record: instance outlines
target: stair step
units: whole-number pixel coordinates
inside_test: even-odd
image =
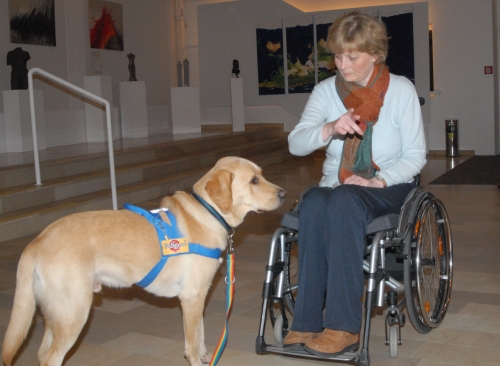
[[[286,161],[292,158],[288,150],[286,135],[279,126],[252,126],[243,132],[220,134],[197,138],[123,149],[115,152],[116,172],[118,208],[122,207],[125,202],[134,204],[158,198],[158,204],[161,197],[179,190],[189,190],[196,181],[212,167],[219,158],[232,155],[248,158],[262,167]],[[0,237],[2,241],[36,233],[58,218],[77,212],[112,208],[108,157],[106,151],[93,154],[42,161],[42,187],[34,186],[34,177],[27,183],[18,178],[17,184],[5,188],[6,176],[14,177],[13,172],[21,172],[20,177],[28,171],[34,176],[33,166],[28,164],[0,168]],[[44,170],[51,170],[55,177],[44,180]]]
[[[0,215],[38,204],[44,204],[104,189],[110,189],[109,167],[86,173],[78,174],[68,177],[62,177],[44,181],[42,186],[36,186],[32,184],[27,184],[0,190]],[[205,167],[210,167],[222,156],[234,155],[248,158],[256,153],[264,153],[286,148],[286,140],[280,139],[271,139],[266,141],[249,144],[243,147],[219,149],[212,152],[192,153],[182,157],[159,159],[144,163],[136,163],[118,167],[115,172],[117,188],[122,185],[163,176],[168,176],[194,168]]]
[[[261,128],[255,127],[251,128],[247,131],[223,134],[221,133],[210,136],[199,137],[187,140],[167,141],[172,136],[165,134],[165,142],[158,142],[153,144],[126,148],[120,148],[115,145],[114,157],[115,167],[161,159],[177,157],[197,152],[212,151],[215,145],[219,148],[239,146],[272,138],[283,138],[284,133],[274,125],[266,126],[260,123]],[[109,154],[107,150],[107,143],[95,144],[100,147],[100,152],[73,156],[62,158],[48,159],[40,162],[40,167],[42,183],[48,180],[91,172],[97,169],[109,169]],[[4,189],[26,184],[35,184],[34,164],[31,162],[12,166],[0,167],[0,192]],[[79,150],[75,147],[75,154]],[[47,152],[48,157],[51,154]]]

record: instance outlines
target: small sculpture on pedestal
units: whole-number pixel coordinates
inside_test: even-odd
[[[178,87],[182,87],[183,85],[182,70],[182,66],[181,61],[178,61],[177,66],[177,71]]]
[[[233,62],[232,74],[234,74],[237,79],[240,72],[239,67],[239,61],[236,59],[234,59]]]
[[[184,86],[189,87],[189,62],[186,57],[184,61],[183,60],[184,74]]]
[[[27,61],[30,60],[30,54],[26,51],[19,47],[7,53],[7,65],[12,65],[11,80],[11,90],[24,90],[28,89],[28,76]]]
[[[135,60],[135,55],[131,53],[130,52],[127,56],[129,60],[128,69],[130,74],[128,82],[129,81],[137,81],[136,76],[136,72],[134,60]]]

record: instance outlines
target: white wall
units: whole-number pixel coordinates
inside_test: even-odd
[[[334,9],[375,6],[414,2],[419,0],[269,0],[184,0],[185,36],[185,52],[190,61],[191,85],[200,87],[201,96],[202,123],[230,123],[230,103],[229,80],[233,59],[238,59],[244,84],[244,94],[246,109],[246,122],[284,122],[288,130],[297,123],[307,99],[307,94],[268,96],[258,96],[255,29],[256,21],[268,18],[280,18],[303,14],[302,10],[315,12]],[[500,147],[495,150],[495,139],[500,140],[498,124],[498,87],[500,71],[498,67],[498,40],[494,45],[493,34],[493,5],[500,0],[429,0],[429,22],[433,24],[435,52],[435,85],[442,93],[431,100],[430,145],[430,150],[445,150],[444,120],[457,117],[460,121],[460,149],[475,150],[476,154],[494,154]],[[131,52],[135,55],[137,78],[146,82],[149,123],[152,133],[165,132],[169,122],[170,86],[176,85],[173,67],[176,63],[173,4],[178,0],[112,0],[123,4],[125,51],[100,50],[104,74],[113,76],[114,109],[119,107],[118,84],[128,78],[127,53]],[[28,67],[39,67],[83,87],[83,76],[91,74],[88,9],[88,0],[55,0],[57,47],[10,44],[8,17],[8,1],[0,1],[0,53],[5,59],[0,65],[0,90],[10,90],[10,68],[5,61],[7,52],[20,46],[32,55]],[[35,87],[44,90],[48,145],[83,142],[84,120],[82,116],[83,103],[79,99],[40,81],[35,81]],[[484,75],[483,68],[487,65],[495,65],[494,75]],[[3,102],[0,97],[0,121],[3,120]],[[4,133],[0,122],[0,134]],[[288,4],[299,6],[300,10]]]
[[[477,155],[495,154],[495,126],[494,75],[484,75],[484,66],[493,65],[494,60],[492,0],[429,0],[429,22],[433,24],[434,42],[434,64],[435,88],[442,93],[431,100],[431,119],[429,123],[429,150],[445,150],[445,119],[456,118],[460,120],[459,141],[461,150],[474,150]],[[250,107],[277,105],[298,119],[309,95],[258,96],[255,29],[256,21],[261,19],[287,17],[302,13],[298,10],[279,0],[242,0],[237,2],[205,5],[198,7],[200,83],[202,110],[215,107],[222,110],[230,105],[228,81],[232,58],[240,59],[241,76],[244,80],[244,94],[245,106]],[[348,8],[377,6],[402,3],[419,2],[407,0],[389,0],[383,1],[369,0],[288,0],[309,11],[319,11]]]
[[[148,116],[152,116],[150,127],[154,132],[166,132],[168,128],[168,107],[170,98],[169,37],[168,25],[169,21],[168,0],[112,0],[123,5],[124,43],[124,51],[99,50],[102,63],[102,75],[112,76],[113,101],[115,116],[119,106],[119,83],[129,78],[127,53],[135,53],[136,79],[146,81],[147,94]],[[0,54],[6,56],[7,52],[17,47],[21,47],[30,53],[31,58],[28,62],[28,68],[39,67],[78,86],[83,88],[83,77],[93,74],[89,33],[88,0],[55,0],[56,30],[56,47],[40,46],[10,43],[8,1],[0,1]],[[35,89],[43,89],[46,113],[47,147],[81,142],[85,142],[85,127],[82,112],[84,105],[80,96],[69,96],[67,91],[43,81],[35,80]],[[5,62],[0,65],[0,90],[10,90],[10,75],[11,69]],[[0,97],[0,115],[3,111],[3,102]]]
[[[291,96],[281,95],[258,96],[258,84],[256,42],[256,22],[266,18],[278,18],[299,15],[304,13],[280,0],[243,0],[241,1],[198,6],[198,16],[200,68],[200,96],[202,111],[202,116],[213,115],[207,111],[214,107],[221,111],[226,110],[225,114],[219,114],[218,118],[230,124],[230,93],[229,86],[233,59],[238,59],[241,72],[238,76],[244,80],[244,102],[246,107],[265,106],[272,106],[284,108],[283,113],[273,113],[276,122],[289,124],[292,117],[292,126],[297,123],[309,95],[304,94]],[[264,114],[255,114],[255,107],[251,113],[247,107],[245,115],[245,123],[263,122]]]

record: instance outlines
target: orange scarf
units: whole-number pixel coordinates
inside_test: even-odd
[[[346,135],[339,171],[339,180],[342,184],[346,178],[352,175],[357,175],[367,179],[372,178],[380,168],[372,161],[372,141],[373,127],[377,121],[383,101],[389,85],[390,76],[387,67],[382,63],[374,64],[374,69],[370,79],[365,87],[353,82],[347,82],[342,76],[340,72],[337,72],[336,83],[336,88],[340,98],[347,109],[354,108],[354,114],[360,115],[359,126],[365,133],[361,136],[357,134],[351,135]]]

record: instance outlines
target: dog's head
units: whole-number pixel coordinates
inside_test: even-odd
[[[193,190],[215,208],[226,220],[233,227],[238,226],[243,220],[246,214],[251,211],[257,212],[274,210],[281,205],[286,195],[285,190],[267,181],[262,175],[261,168],[251,161],[237,157],[226,157],[219,160],[214,167],[193,186]]]

